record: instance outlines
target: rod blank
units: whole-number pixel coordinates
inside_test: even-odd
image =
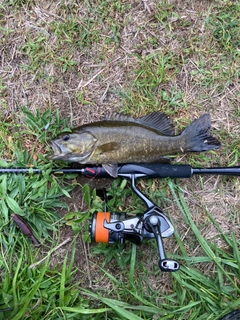
[[[240,174],[240,167],[219,167],[214,168],[193,168],[192,171],[193,174],[198,174],[205,175],[203,174],[221,175],[234,175],[239,176]]]

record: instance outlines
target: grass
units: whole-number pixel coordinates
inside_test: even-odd
[[[164,52],[157,53],[151,54],[144,58],[139,60],[139,64],[135,71],[135,75],[130,94],[127,91],[122,94],[124,98],[126,109],[124,112],[129,112],[129,104],[134,112],[140,115],[147,112],[158,110],[161,102],[161,108],[166,114],[173,115],[175,110],[179,108],[187,108],[182,92],[177,90],[177,88],[172,88],[171,92],[158,88],[163,84],[168,83],[176,74],[178,70],[175,67],[178,57],[176,57],[172,54]]]
[[[237,3],[226,2],[222,8],[220,12],[217,5],[216,7],[215,5],[216,11],[209,16],[208,23],[212,26],[213,30],[213,37],[219,44],[220,48],[225,50],[233,55],[237,54],[236,49],[238,49],[240,43],[238,35],[239,27],[239,20],[237,16],[235,16],[235,12],[239,10],[240,8],[239,4]]]
[[[238,301],[239,289],[239,285],[235,282],[238,278],[239,267],[238,248],[235,236],[234,234],[227,236],[223,233],[221,229],[208,211],[208,214],[211,222],[216,225],[227,246],[227,250],[222,250],[215,244],[208,243],[201,234],[194,222],[185,201],[181,190],[171,182],[170,187],[175,199],[182,214],[183,218],[187,220],[198,242],[202,248],[205,256],[201,257],[192,258],[191,263],[187,263],[186,267],[182,268],[183,276],[181,279],[181,274],[175,274],[179,284],[184,288],[191,288],[198,298],[202,306],[201,310],[198,314],[199,318],[204,319],[203,310],[210,310],[214,313],[219,316],[219,309],[223,310],[222,315],[231,310],[236,306],[236,301]],[[216,269],[214,277],[207,277],[193,267],[194,261],[203,263],[214,262]],[[205,313],[205,318],[211,318],[210,316]],[[180,237],[177,241],[181,242]],[[211,316],[214,320],[214,314]],[[195,297],[193,301],[197,301]]]
[[[130,243],[123,245],[89,244],[88,226],[93,212],[104,209],[104,203],[100,196],[99,188],[106,188],[108,210],[116,212],[126,212],[132,215],[144,212],[145,206],[132,192],[126,180],[103,181],[85,180],[74,175],[56,177],[50,173],[52,169],[67,164],[48,162],[47,155],[50,151],[50,140],[61,132],[68,132],[70,127],[101,118],[104,113],[116,111],[137,117],[160,109],[173,119],[178,134],[195,118],[206,112],[212,115],[212,133],[222,141],[222,148],[216,152],[173,156],[172,161],[179,163],[187,163],[195,167],[220,166],[238,166],[240,153],[239,144],[239,4],[231,1],[216,1],[212,3],[188,1],[177,2],[157,1],[130,4],[120,0],[74,1],[37,3],[32,0],[9,0],[0,4],[1,61],[0,80],[0,167],[29,167],[29,175],[0,174],[0,319],[167,319],[200,319],[217,320],[240,305],[239,214],[239,177],[197,177],[178,181],[166,179],[138,181],[139,188],[168,214],[175,228],[175,234],[164,241],[168,257],[180,261],[181,270],[171,274],[162,274],[159,269],[156,242],[150,240],[139,247]],[[42,244],[42,248],[35,248],[28,237],[22,234],[10,217],[14,213],[20,215],[29,225]],[[33,166],[45,170],[41,176],[30,172]],[[70,237],[72,241],[62,245]]]

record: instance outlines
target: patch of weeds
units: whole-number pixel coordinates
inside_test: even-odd
[[[157,20],[158,21],[159,21],[164,28],[169,28],[170,30],[171,23],[169,20],[169,18],[173,13],[174,6],[173,5],[168,3],[168,1],[159,1],[158,6],[157,4],[156,9],[154,15]]]
[[[36,137],[39,142],[44,143],[61,133],[71,131],[68,127],[67,120],[61,118],[58,108],[54,115],[51,110],[48,110],[43,113],[38,109],[36,110],[36,114],[31,113],[27,108],[23,108],[23,112],[25,117],[24,121],[27,127],[24,134],[32,135]]]
[[[179,30],[183,31],[189,29],[187,28],[191,27],[191,20],[187,19],[186,18],[186,17],[183,18],[178,14],[174,12],[172,13],[173,21],[172,26],[174,29],[175,30],[179,32]]]
[[[237,134],[233,134],[231,135],[227,134],[227,138],[229,139],[225,139],[226,142],[223,148],[222,152],[226,154],[225,155],[224,159],[226,163],[225,165],[230,166],[234,166],[238,165],[240,156],[239,139],[239,135]],[[229,151],[229,144],[231,147],[230,153]]]
[[[7,103],[6,98],[8,94],[8,87],[4,84],[2,80],[0,78],[0,106],[1,104],[0,116],[2,117],[3,112],[6,111],[6,112],[8,111],[8,107]]]
[[[97,1],[96,5],[94,9],[94,14],[95,14],[103,19],[107,19],[108,17],[113,18],[119,15],[119,16],[123,14],[132,7],[130,5],[119,0],[112,0],[114,1],[106,0],[102,1],[102,0],[101,1]]]
[[[130,6],[118,0],[112,1],[98,1],[94,3],[89,3],[87,9],[84,13],[82,19],[72,19],[63,23],[61,22],[54,22],[50,24],[54,31],[54,34],[58,36],[59,43],[69,43],[73,44],[78,48],[86,48],[90,47],[94,43],[101,43],[104,38],[104,43],[109,43],[113,42],[119,44],[121,24],[120,25],[118,17],[122,15]]]
[[[108,266],[110,263],[114,265],[115,263],[121,268],[119,269],[125,270],[127,267],[129,270],[129,266],[131,259],[131,246],[129,250],[128,248],[127,250],[126,245],[118,244],[119,243],[110,244],[106,244],[102,243],[104,244],[99,244],[91,247],[91,254],[96,255],[101,255],[105,257],[103,265],[103,268]]]
[[[62,73],[64,73],[68,70],[73,70],[76,65],[78,64],[77,61],[73,60],[71,55],[69,56],[63,56],[58,58],[58,62],[59,60],[61,67],[62,65]]]
[[[5,98],[0,96],[0,101],[2,108],[2,109],[7,111],[8,110],[8,106],[7,102]],[[1,110],[0,113],[2,113]]]
[[[205,167],[210,167],[219,166],[221,162],[220,159],[221,159],[221,155],[220,152],[212,150],[207,152],[202,152],[197,155],[194,153],[190,153],[188,154],[184,157],[185,159],[184,163],[186,163],[192,166],[193,167],[198,167],[196,168],[202,167],[207,168]]]
[[[137,188],[152,201],[157,205],[160,207],[164,207],[168,205],[169,204],[169,200],[167,198],[167,192],[166,187],[167,189],[166,179],[160,178],[158,179],[139,179],[137,184]],[[137,207],[134,213],[138,212],[143,213],[146,209],[145,204],[143,207],[143,203],[142,201],[138,196],[135,200],[135,206]]]
[[[14,239],[19,236],[19,231],[11,219],[10,216],[15,213],[23,217],[26,221],[33,229],[38,238],[45,239],[49,239],[48,230],[54,230],[53,223],[57,221],[59,218],[55,210],[61,208],[66,208],[67,206],[64,202],[60,200],[60,197],[64,195],[70,197],[69,192],[74,188],[74,184],[63,185],[63,180],[51,175],[52,168],[50,163],[47,167],[43,168],[44,172],[40,175],[36,174],[31,174],[31,169],[29,169],[29,174],[24,175],[18,174],[5,174],[0,176],[0,195],[1,199],[0,203],[1,211],[0,215],[1,217],[0,229],[2,234],[1,241],[6,248],[13,243]],[[27,154],[25,151],[21,160],[21,154],[19,154],[18,162],[22,168],[22,164],[27,162]],[[2,161],[0,165],[4,165]]]
[[[166,68],[168,67],[168,63],[171,58],[172,57],[165,57],[162,55],[150,55],[143,59],[142,59],[141,63],[139,67],[135,72],[136,76],[134,80],[134,86],[135,86],[140,89],[146,88],[151,91],[155,91],[159,84],[165,82],[166,78]]]
[[[23,54],[27,56],[29,58],[29,62],[27,65],[23,65],[22,67],[31,71],[36,72],[39,68],[44,66],[47,62],[53,58],[53,53],[49,50],[48,49],[46,45],[46,37],[43,32],[42,34],[38,34],[35,36],[28,34],[27,40],[25,45],[23,45],[21,49]]]
[[[14,139],[11,134],[11,131],[12,123],[2,122],[0,124],[0,152],[1,158],[5,158],[10,157],[13,149],[13,139]],[[15,137],[17,136],[15,135],[14,135]]]
[[[169,108],[169,113],[172,114],[175,109],[176,111],[179,109],[188,108],[187,104],[184,97],[184,93],[180,90],[176,90],[178,89],[174,87],[172,87],[171,91],[161,90],[160,89],[159,94],[161,98],[163,103],[162,104],[166,109]]]
[[[19,174],[4,174],[0,175],[0,204],[1,210],[0,214],[1,218],[0,228],[2,236],[2,243],[6,248],[13,243],[19,232],[10,217],[15,213],[23,217],[26,221],[33,229],[39,238],[49,238],[48,231],[54,229],[53,225],[59,218],[56,212],[56,208],[67,208],[67,205],[59,198],[62,196],[70,197],[69,193],[74,187],[73,183],[67,184],[62,177],[51,175],[52,167],[52,163],[46,163],[45,157],[40,154],[36,160],[33,156],[34,148],[37,148],[39,143],[46,143],[47,137],[45,129],[54,119],[54,123],[50,129],[53,133],[57,133],[59,126],[66,124],[61,119],[57,111],[55,118],[49,110],[42,114],[38,110],[35,116],[25,109],[25,113],[26,119],[25,123],[30,133],[39,139],[38,143],[31,144],[31,152],[22,149],[22,144],[24,144],[24,134],[22,137],[21,146],[19,147],[17,141],[17,137],[11,139],[10,142],[8,138],[2,139],[6,150],[6,146],[11,149],[12,154],[11,156],[12,160],[7,162],[1,159],[1,167],[24,168],[33,166],[43,169],[42,174],[33,174],[29,167],[29,173],[25,175]],[[0,127],[9,130],[4,122]],[[4,132],[5,138],[9,132]]]
[[[196,68],[191,71],[191,80],[201,87],[206,88],[210,88],[214,87],[215,94],[224,94],[226,87],[233,82],[236,77],[237,79],[236,70],[236,64],[233,60],[229,60],[229,56],[223,54],[219,60],[214,52],[211,57],[199,57],[199,61],[195,63]],[[200,89],[199,94],[199,98],[204,99],[204,98],[209,99],[209,93],[208,91],[204,93]]]
[[[119,19],[125,12],[131,8],[132,7],[128,4],[118,0],[111,1],[107,0],[103,1],[100,1],[98,5],[94,8],[94,14],[99,17],[99,20],[104,27],[102,31],[106,38],[105,43],[108,44],[112,42],[113,42],[117,45],[119,45],[120,37],[120,33],[122,25],[122,20]]]
[[[115,314],[117,315],[117,319],[132,319],[136,320],[147,319],[152,319],[153,315],[163,314],[158,307],[151,302],[146,299],[137,292],[135,287],[130,289],[123,284],[121,280],[116,279],[116,277],[112,277],[109,273],[105,272],[110,278],[109,280],[114,284],[116,288],[116,292],[118,292],[129,302],[121,303],[120,299],[112,298],[107,298],[95,293],[88,290],[83,291],[87,296],[95,299],[110,307],[113,313],[112,316]],[[135,304],[130,302],[134,300],[137,303]],[[108,313],[109,318],[112,318],[110,313]]]
[[[29,32],[27,36],[26,43],[21,47],[22,52],[29,60],[28,64],[23,65],[23,68],[33,72],[40,77],[46,77],[46,71],[49,65],[56,67],[57,69],[61,68],[62,73],[73,70],[79,62],[76,56],[79,56],[79,51],[92,46],[97,42],[99,48],[106,43],[112,43],[119,44],[121,25],[118,18],[129,6],[121,3],[119,0],[114,1],[105,1],[98,4],[89,4],[86,11],[81,12],[81,19],[77,12],[68,16],[63,20],[56,20],[46,25],[44,31],[35,33]],[[53,40],[49,46],[49,35],[54,35]],[[57,8],[60,10],[61,5]],[[67,10],[64,6],[63,10]],[[42,30],[42,26],[38,27]]]
[[[6,264],[6,271],[2,274],[3,276],[0,286],[0,315],[1,319],[12,319],[16,320],[21,319],[43,319],[46,317],[49,319],[68,319],[72,312],[82,315],[81,319],[90,320],[94,312],[98,320],[98,314],[106,312],[108,308],[102,308],[99,303],[95,303],[96,309],[89,307],[89,299],[85,298],[78,287],[79,283],[75,282],[73,286],[73,279],[75,272],[73,268],[76,245],[74,240],[70,256],[67,253],[61,266],[53,268],[49,266],[49,257],[45,263],[34,268],[29,267],[36,258],[36,254],[27,246],[22,244],[19,250],[17,260],[11,248],[8,252],[10,260]],[[17,243],[12,247],[16,249]]]
[[[85,202],[87,206],[87,210],[82,212],[70,212],[65,215],[66,225],[68,225],[72,227],[72,229],[75,233],[79,233],[80,231],[84,232],[84,237],[83,237],[85,241],[89,241],[90,240],[88,227],[86,227],[86,222],[88,219],[88,225],[89,225],[92,214],[95,212],[104,210],[104,203],[100,197],[98,196],[95,187],[91,192],[88,184],[84,184],[82,188],[83,195]]]
[[[3,84],[2,80],[0,80],[0,98],[5,97],[7,95],[7,91],[8,87],[7,86]]]
[[[106,38],[105,43],[108,44],[114,42],[117,46],[119,45],[120,37],[120,32],[121,28],[117,20],[115,23],[111,25],[111,29],[110,33]]]
[[[221,46],[219,47],[224,49],[228,52],[235,53],[239,49],[240,43],[239,35],[240,31],[240,20],[239,18],[240,4],[236,2],[236,3],[227,0],[221,8],[218,4],[214,6],[215,12],[210,15],[207,20],[208,25],[211,26],[213,37],[218,43]]]
[[[35,73],[39,76],[44,76],[46,77],[44,69],[46,67],[49,65],[53,65],[61,69],[62,73],[64,73],[68,70],[72,70],[76,66],[77,62],[73,57],[76,46],[74,35],[73,29],[75,30],[70,22],[66,24],[70,30],[68,35],[67,31],[60,34],[61,27],[61,23],[57,23],[54,26],[56,29],[57,38],[50,44],[52,45],[47,45],[48,41],[47,37],[44,32],[36,35],[29,33],[27,39],[26,43],[21,48],[22,52],[29,60],[28,64],[22,65],[22,68],[31,71]],[[64,31],[65,23],[62,27]],[[81,40],[81,33],[79,36]],[[66,49],[65,44],[68,45]],[[69,48],[69,43],[71,45]]]
[[[177,232],[176,237],[179,244],[179,248],[183,248],[181,256],[176,257],[182,260],[185,265],[182,265],[179,272],[173,274],[174,282],[174,290],[177,294],[178,303],[181,307],[178,311],[187,311],[186,307],[190,307],[189,295],[191,291],[191,301],[195,301],[196,305],[194,307],[195,318],[202,319],[210,318],[213,319],[218,318],[235,309],[239,302],[239,286],[236,281],[239,277],[239,251],[238,244],[239,242],[234,235],[224,233],[211,214],[207,211],[208,216],[210,220],[218,230],[228,249],[223,250],[211,242],[207,241],[201,234],[194,222],[191,214],[184,199],[183,191],[170,180],[169,186],[172,193],[183,218],[189,225],[197,241],[204,253],[203,256],[187,258],[183,243]],[[213,263],[216,271],[211,273],[211,276],[207,276],[195,268],[196,263],[206,264],[207,263]]]
[[[214,59],[206,61],[206,58],[200,57],[199,56],[199,60],[196,64],[196,69],[192,71],[191,72],[192,80],[197,83],[201,86],[206,87],[208,87],[214,84],[215,86],[216,79],[219,75],[221,67],[222,67],[219,63],[219,62]],[[212,65],[209,69],[208,65]]]
[[[131,91],[127,91],[120,93],[126,106],[126,112],[133,110],[135,114],[142,114],[142,110],[144,110],[144,114],[153,111],[161,109],[164,112],[172,113],[177,106],[182,108],[187,107],[179,90],[176,95],[174,87],[169,93],[162,89],[162,86],[169,82],[176,74],[179,70],[176,66],[179,62],[177,57],[171,54],[156,53],[158,54],[151,54],[142,59],[139,59],[139,65],[135,72],[135,76],[132,82]],[[169,108],[169,103],[171,103],[171,108]],[[161,108],[158,106],[161,105]]]
[[[139,198],[133,193],[132,189],[128,186],[127,185],[127,180],[125,179],[117,179],[112,182],[111,188],[107,188],[106,190],[107,202],[107,210],[111,212],[126,212],[127,214],[131,214],[142,213],[142,204],[141,202],[139,206]]]
[[[0,44],[2,52],[6,54],[8,57],[9,53],[9,50],[8,45],[10,41],[11,43],[11,38],[15,31],[14,29],[7,28],[3,23],[1,27],[1,22],[4,21],[6,13],[3,10],[2,14],[0,10],[0,31],[1,33]],[[0,9],[1,11],[1,6]]]
[[[70,44],[76,47],[81,48],[89,47],[92,43],[98,40],[100,33],[101,27],[96,25],[96,21],[90,19],[82,20],[81,23],[76,21],[75,18],[65,22],[52,22],[49,27],[54,30],[54,33],[57,37],[57,41],[59,46],[66,44]]]
[[[81,91],[76,93],[76,98],[77,102],[83,105],[87,105],[91,103],[91,101],[86,99],[87,95],[87,91],[85,91],[84,89],[82,90]]]
[[[10,6],[14,6],[18,8],[20,8],[24,5],[27,5],[29,10],[31,6],[32,5],[34,4],[34,0],[5,0],[4,3],[4,5]]]

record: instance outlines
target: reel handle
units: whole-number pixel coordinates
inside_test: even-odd
[[[174,260],[166,258],[165,253],[163,242],[161,234],[161,222],[159,216],[153,214],[147,217],[146,220],[147,227],[150,228],[154,235],[157,242],[159,255],[160,258],[159,263],[159,268],[164,272],[174,272],[179,270],[180,266],[178,262]]]

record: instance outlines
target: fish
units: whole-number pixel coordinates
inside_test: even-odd
[[[77,162],[81,164],[101,164],[108,173],[113,177],[117,177],[117,172],[118,164],[129,163],[145,163],[162,162],[163,158],[168,155],[173,155],[178,153],[197,152],[212,150],[220,148],[221,144],[218,139],[210,135],[211,122],[209,114],[203,114],[199,118],[194,120],[180,135],[175,135],[173,124],[170,118],[161,111],[150,113],[137,119],[116,113],[106,116],[104,120],[85,124],[72,130],[70,134],[62,134],[51,141],[53,154],[49,156],[49,160],[60,160],[72,162]]]

